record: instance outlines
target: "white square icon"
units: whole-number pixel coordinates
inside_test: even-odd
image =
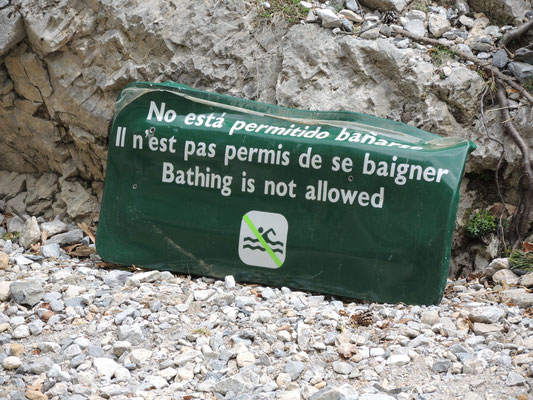
[[[253,210],[247,213],[242,217],[239,241],[239,257],[245,264],[255,266],[269,268],[279,268],[284,262],[286,258],[286,248],[288,229],[288,223],[285,217],[280,214]]]

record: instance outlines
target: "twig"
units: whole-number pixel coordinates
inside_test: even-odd
[[[502,46],[507,46],[508,43],[523,35],[528,31],[533,28],[533,19],[529,21],[510,31],[505,34],[500,42]]]
[[[525,171],[525,189],[524,198],[520,208],[516,210],[517,220],[517,224],[518,238],[513,242],[513,247],[516,247],[522,240],[527,232],[528,220],[531,209],[533,190],[533,173],[531,167],[531,163],[528,146],[512,122],[511,116],[508,109],[507,110],[508,104],[507,95],[504,87],[499,82],[498,87],[497,96],[501,109],[502,123],[506,131],[511,137],[520,150],[522,154],[524,173]]]
[[[456,48],[442,43],[435,39],[427,38],[422,36],[416,35],[397,26],[393,26],[394,31],[403,36],[419,42],[430,44],[434,46],[442,46],[452,51],[461,58],[472,62],[481,68],[492,74],[497,78],[515,89],[533,105],[533,96],[524,87],[517,83],[516,83],[514,79],[504,74],[497,68],[487,63],[481,61],[475,57]]]

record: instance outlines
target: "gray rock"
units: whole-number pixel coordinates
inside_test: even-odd
[[[61,184],[61,190],[60,197],[67,206],[67,213],[72,219],[87,218],[85,219],[92,218],[98,213],[100,207],[97,198],[87,190],[78,182],[63,181]]]
[[[429,31],[431,32],[434,37],[439,38],[443,34],[451,29],[451,25],[449,21],[443,16],[439,14],[430,14],[428,24]]]
[[[54,363],[52,359],[47,357],[41,357],[29,365],[29,369],[33,374],[38,375],[46,372],[52,367]]]
[[[326,28],[340,28],[342,25],[341,19],[339,18],[335,12],[330,9],[318,9],[315,11],[318,17],[321,21],[322,26]]]
[[[344,4],[345,0],[329,0],[329,1],[328,5],[334,8],[337,12],[341,10],[344,6]]]
[[[524,286],[528,288],[529,288],[533,287],[533,273],[529,273],[524,275],[520,278],[520,285]]]
[[[472,28],[474,25],[474,20],[464,15],[463,15],[459,17],[459,22],[463,25],[469,28]]]
[[[63,355],[69,360],[81,354],[82,351],[79,345],[75,344],[73,344],[69,346],[63,351]]]
[[[505,382],[507,386],[520,386],[524,385],[526,381],[525,381],[524,377],[517,373],[513,371],[508,374],[508,375]]]
[[[24,39],[25,35],[25,31],[22,17],[18,11],[16,11],[14,7],[7,7],[9,8],[0,9],[0,57],[7,53],[11,49]]]
[[[7,221],[7,230],[9,233],[20,232],[23,230],[25,224],[21,217],[15,216],[14,216]]]
[[[214,391],[218,392],[224,395],[226,395],[229,391],[235,394],[248,393],[252,391],[254,387],[252,383],[244,379],[243,374],[237,374],[230,377],[223,379],[215,384]]]
[[[125,352],[130,350],[132,346],[130,342],[126,341],[118,341],[113,344],[113,354],[118,357],[119,357]]]
[[[44,327],[44,323],[40,320],[35,320],[33,321],[28,323],[27,326],[29,329],[31,334],[35,336],[36,336],[42,333]]]
[[[314,393],[310,398],[310,400],[351,400],[360,398],[356,389],[349,385],[345,384],[340,387],[333,387],[329,385],[322,389]]]
[[[59,218],[56,218],[52,221],[48,222],[44,222],[41,226],[42,230],[46,231],[48,235],[48,237],[51,237],[61,233],[67,232],[68,228],[67,224],[63,223]]]
[[[60,256],[60,248],[59,244],[55,243],[51,243],[53,244],[42,245],[40,249],[42,256],[47,258],[50,257],[58,259]]]
[[[32,217],[26,221],[21,232],[20,231],[19,244],[26,249],[39,241],[41,237],[41,233],[36,217]]]
[[[502,69],[503,68],[508,64],[509,60],[507,53],[504,49],[500,49],[494,54],[493,59],[493,65],[498,68]]]
[[[152,283],[160,279],[161,274],[160,272],[156,270],[151,270],[153,271],[148,271],[140,273],[137,273],[130,276],[126,279],[126,283],[129,285],[137,286],[141,283]]]
[[[52,342],[42,342],[38,344],[38,349],[42,352],[40,353],[45,353],[50,352],[57,353],[61,350],[61,346],[59,344]]]
[[[532,77],[533,77],[533,65],[522,62],[515,62],[517,61],[509,63],[509,69],[516,78],[521,82],[523,82]]]
[[[466,0],[456,0],[455,5],[455,6],[457,9],[459,15],[462,15],[467,14],[470,12],[470,8]]]
[[[261,294],[262,298],[266,300],[274,299],[276,296],[275,292],[270,288],[268,287],[262,289]]]
[[[347,32],[353,32],[353,26],[351,22],[346,18],[345,17],[341,17],[341,22],[343,30]]]
[[[127,326],[121,325],[118,330],[118,337],[120,341],[127,341],[134,345],[139,345],[145,340],[144,335],[141,328],[139,324],[133,324],[135,325]]]
[[[499,322],[505,315],[505,311],[497,306],[491,306],[487,307],[477,307],[472,310],[469,315],[469,319],[474,322],[478,322],[491,324]]]
[[[392,396],[386,395],[387,394],[376,393],[378,394],[366,393],[368,394],[363,394],[357,399],[360,400],[394,400],[396,399]]]
[[[411,19],[405,26],[404,28],[411,33],[420,36],[425,36],[427,35],[427,31],[425,26],[424,21],[423,21],[419,19]]]
[[[98,358],[103,357],[105,353],[101,346],[89,346],[87,349],[87,354],[92,357],[94,358]]]
[[[490,19],[500,23],[512,23],[520,21],[524,18],[525,13],[532,7],[526,3],[528,2],[521,0],[469,0],[468,3],[472,9],[478,12],[484,12]]]
[[[357,14],[361,14],[361,10],[355,0],[348,0],[346,3],[345,8]]]
[[[360,4],[361,4],[373,10],[378,9],[386,11],[395,11],[400,12],[406,7],[408,2],[405,0],[360,0]]]
[[[45,241],[44,245],[51,244],[58,244],[59,246],[63,246],[75,244],[79,242],[83,239],[83,231],[80,229],[76,229],[63,233],[55,235]]]
[[[112,288],[120,287],[124,285],[127,279],[131,276],[132,276],[132,273],[128,271],[118,270],[112,270],[106,275],[104,279],[104,283]]]
[[[492,260],[488,266],[483,272],[484,276],[488,277],[492,277],[497,271],[504,269],[509,269],[509,262],[508,258],[497,258],[493,260]]]
[[[305,366],[302,362],[298,361],[288,360],[285,366],[285,372],[290,376],[293,381],[297,379],[301,374],[305,367]]]
[[[449,360],[445,359],[441,360],[438,360],[433,363],[432,367],[432,371],[436,373],[446,373],[451,368],[452,364],[453,363]]]
[[[533,293],[529,293],[524,289],[511,289],[509,290],[505,290],[501,292],[502,300],[510,302],[519,306],[525,308],[533,306]]]
[[[493,282],[498,283],[506,285],[514,285],[518,284],[520,278],[511,271],[512,270],[507,269],[503,269],[498,271],[492,276]]]
[[[13,301],[19,304],[24,305],[28,305],[32,307],[39,302],[43,298],[44,294],[44,290],[38,282],[34,281],[15,281],[10,286],[9,295]]]
[[[334,361],[332,365],[334,371],[338,373],[339,374],[345,375],[349,375],[352,371],[353,369],[352,365],[346,362],[342,361]]]
[[[533,50],[532,50],[528,48],[520,48],[515,52],[514,57],[514,61],[524,62],[525,63],[533,65]]]

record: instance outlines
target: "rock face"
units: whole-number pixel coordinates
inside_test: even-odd
[[[531,10],[531,6],[526,3],[528,2],[521,0],[469,0],[468,3],[473,10],[485,13],[496,21],[502,23],[512,23],[516,20],[521,20],[525,15],[528,10]]]
[[[467,181],[474,185],[478,176],[496,168],[502,150],[496,139],[506,144],[503,172],[511,187],[517,182],[521,163],[518,152],[503,133],[498,113],[485,113],[485,122],[480,118],[479,98],[486,85],[481,77],[462,63],[451,60],[442,68],[432,63],[428,47],[391,35],[391,27],[381,23],[381,13],[362,13],[357,2],[334,1],[335,10],[324,11],[320,22],[324,24],[326,14],[333,14],[325,25],[346,31],[377,26],[358,36],[335,35],[332,30],[316,24],[291,24],[276,16],[267,24],[258,23],[257,3],[238,0],[222,0],[216,3],[185,0],[176,5],[164,0],[146,2],[139,0],[109,2],[101,0],[64,2],[11,0],[0,5],[0,203],[11,213],[80,220],[97,219],[104,179],[108,130],[118,92],[129,82],[137,80],[158,82],[172,80],[197,88],[290,107],[319,110],[345,110],[361,112],[404,122],[443,136],[457,135],[472,139],[478,146],[466,165]],[[476,16],[468,11],[483,11],[495,21],[515,21],[524,17],[529,2],[522,0],[458,1],[456,7],[464,23],[459,31],[452,8],[429,7],[428,14],[415,10],[407,0],[361,0],[360,5],[374,10],[402,12],[399,22],[411,31],[448,40],[457,37],[464,41],[461,45],[477,55],[491,57],[492,46],[503,33],[488,18]],[[517,106],[513,111],[514,122],[526,137],[533,137],[533,114],[530,107]],[[458,222],[467,209],[484,197],[464,184]],[[462,265],[454,261],[457,270],[471,266],[473,260],[465,259]],[[517,203],[517,192],[511,188],[508,200]],[[518,53],[523,58],[509,61],[521,65],[529,55]],[[348,8],[353,14],[334,14],[342,7]]]

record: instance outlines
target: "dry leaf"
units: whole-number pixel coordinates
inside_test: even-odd
[[[73,244],[75,245],[67,246],[64,248],[67,253],[71,256],[80,257],[87,257],[91,255],[96,253],[96,249],[93,248],[85,245],[79,244]]]
[[[342,310],[340,310],[339,309],[338,314],[342,316],[348,317],[349,315],[346,311]]]
[[[36,254],[40,253],[40,249],[41,247],[40,243],[36,243],[31,246],[31,250],[30,250],[31,252]]]
[[[55,315],[55,312],[49,310],[47,311],[41,315],[41,320],[45,321],[43,322],[48,322],[49,319],[54,315]]]
[[[528,252],[533,251],[533,243],[527,242],[523,242],[523,250],[524,252]]]
[[[79,228],[83,230],[89,237],[93,243],[94,245],[95,241],[95,237],[88,225],[84,222],[82,222],[77,224]]]

